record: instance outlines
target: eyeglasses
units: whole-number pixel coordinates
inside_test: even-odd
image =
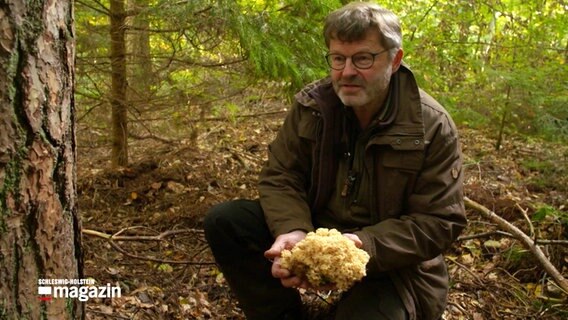
[[[389,51],[389,49],[386,49],[377,53],[373,53],[365,52],[357,53],[349,57],[339,54],[327,54],[325,57],[327,62],[331,69],[338,70],[343,70],[345,67],[347,59],[350,58],[352,63],[356,68],[361,69],[368,69],[372,67],[374,63],[375,57],[385,52]]]

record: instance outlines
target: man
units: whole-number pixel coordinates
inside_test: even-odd
[[[221,204],[213,208],[204,221],[206,236],[215,258],[248,319],[301,319],[301,301],[296,287],[314,289],[303,279],[280,266],[280,252],[289,249],[318,227],[336,228],[371,256],[367,269],[367,276],[343,294],[337,306],[336,319],[439,319],[445,307],[448,290],[448,276],[442,254],[457,237],[466,224],[462,187],[462,164],[455,125],[445,110],[431,97],[418,88],[412,73],[401,64],[403,53],[399,19],[392,13],[374,4],[351,3],[329,15],[325,23],[324,34],[329,53],[326,57],[331,70],[330,77],[309,85],[295,96],[295,102],[276,138],[269,147],[269,160],[261,172],[259,184],[260,199],[255,201],[241,200]]]

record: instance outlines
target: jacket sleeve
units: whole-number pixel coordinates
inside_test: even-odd
[[[402,268],[435,258],[446,250],[458,236],[466,224],[465,210],[463,200],[463,183],[462,160],[456,129],[450,117],[444,112],[430,109],[426,105],[424,112],[435,114],[433,124],[427,125],[425,135],[425,156],[422,168],[419,172],[412,192],[404,199],[405,203],[400,216],[387,219],[358,231],[357,234],[364,243],[364,249],[372,256],[368,269],[380,272]]]
[[[277,236],[295,230],[303,230],[307,232],[314,230],[312,223],[310,210],[308,202],[308,186],[310,177],[312,150],[315,138],[315,124],[312,113],[306,111],[304,107],[296,102],[287,116],[274,141],[268,147],[268,160],[260,174],[258,187],[260,195],[260,202],[263,209],[266,221],[273,236]]]

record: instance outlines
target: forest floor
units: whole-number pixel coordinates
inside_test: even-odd
[[[265,158],[267,145],[273,138],[286,113],[278,111],[261,115],[209,121],[190,138],[168,144],[154,139],[133,140],[130,145],[131,166],[117,170],[109,169],[109,147],[97,147],[96,137],[83,127],[78,129],[78,188],[84,233],[83,238],[85,277],[93,278],[100,284],[119,284],[122,289],[122,297],[110,299],[90,299],[86,306],[88,319],[245,319],[221,274],[214,264],[201,230],[202,218],[212,205],[229,199],[257,197],[256,184],[257,175]],[[469,226],[446,255],[452,282],[445,319],[566,319],[568,315],[566,299],[531,253],[522,246],[520,242],[474,211],[468,210]],[[534,238],[568,240],[568,146],[508,136],[499,152],[494,150],[494,140],[487,138],[488,133],[461,128],[466,174],[466,195],[502,216]],[[311,319],[328,319],[338,294],[325,295],[307,292],[303,294]],[[568,246],[564,245],[543,245],[544,252],[564,277],[568,277]]]

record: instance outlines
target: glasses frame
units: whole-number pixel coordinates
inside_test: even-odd
[[[350,59],[353,66],[358,69],[360,70],[364,70],[369,69],[374,65],[375,59],[378,56],[384,53],[389,51],[391,49],[385,49],[377,53],[365,52],[359,52],[354,54],[350,56],[346,56],[341,54],[331,53],[329,53],[325,55],[325,59],[329,67],[334,70],[339,71],[343,70],[345,68],[347,61],[347,59]],[[370,65],[366,67],[362,67],[358,66],[356,62],[352,59],[355,55],[356,56],[361,54],[370,54],[372,57],[372,61]],[[328,58],[332,56],[340,56],[345,58],[345,62],[344,65],[340,68],[333,67],[332,64]]]

